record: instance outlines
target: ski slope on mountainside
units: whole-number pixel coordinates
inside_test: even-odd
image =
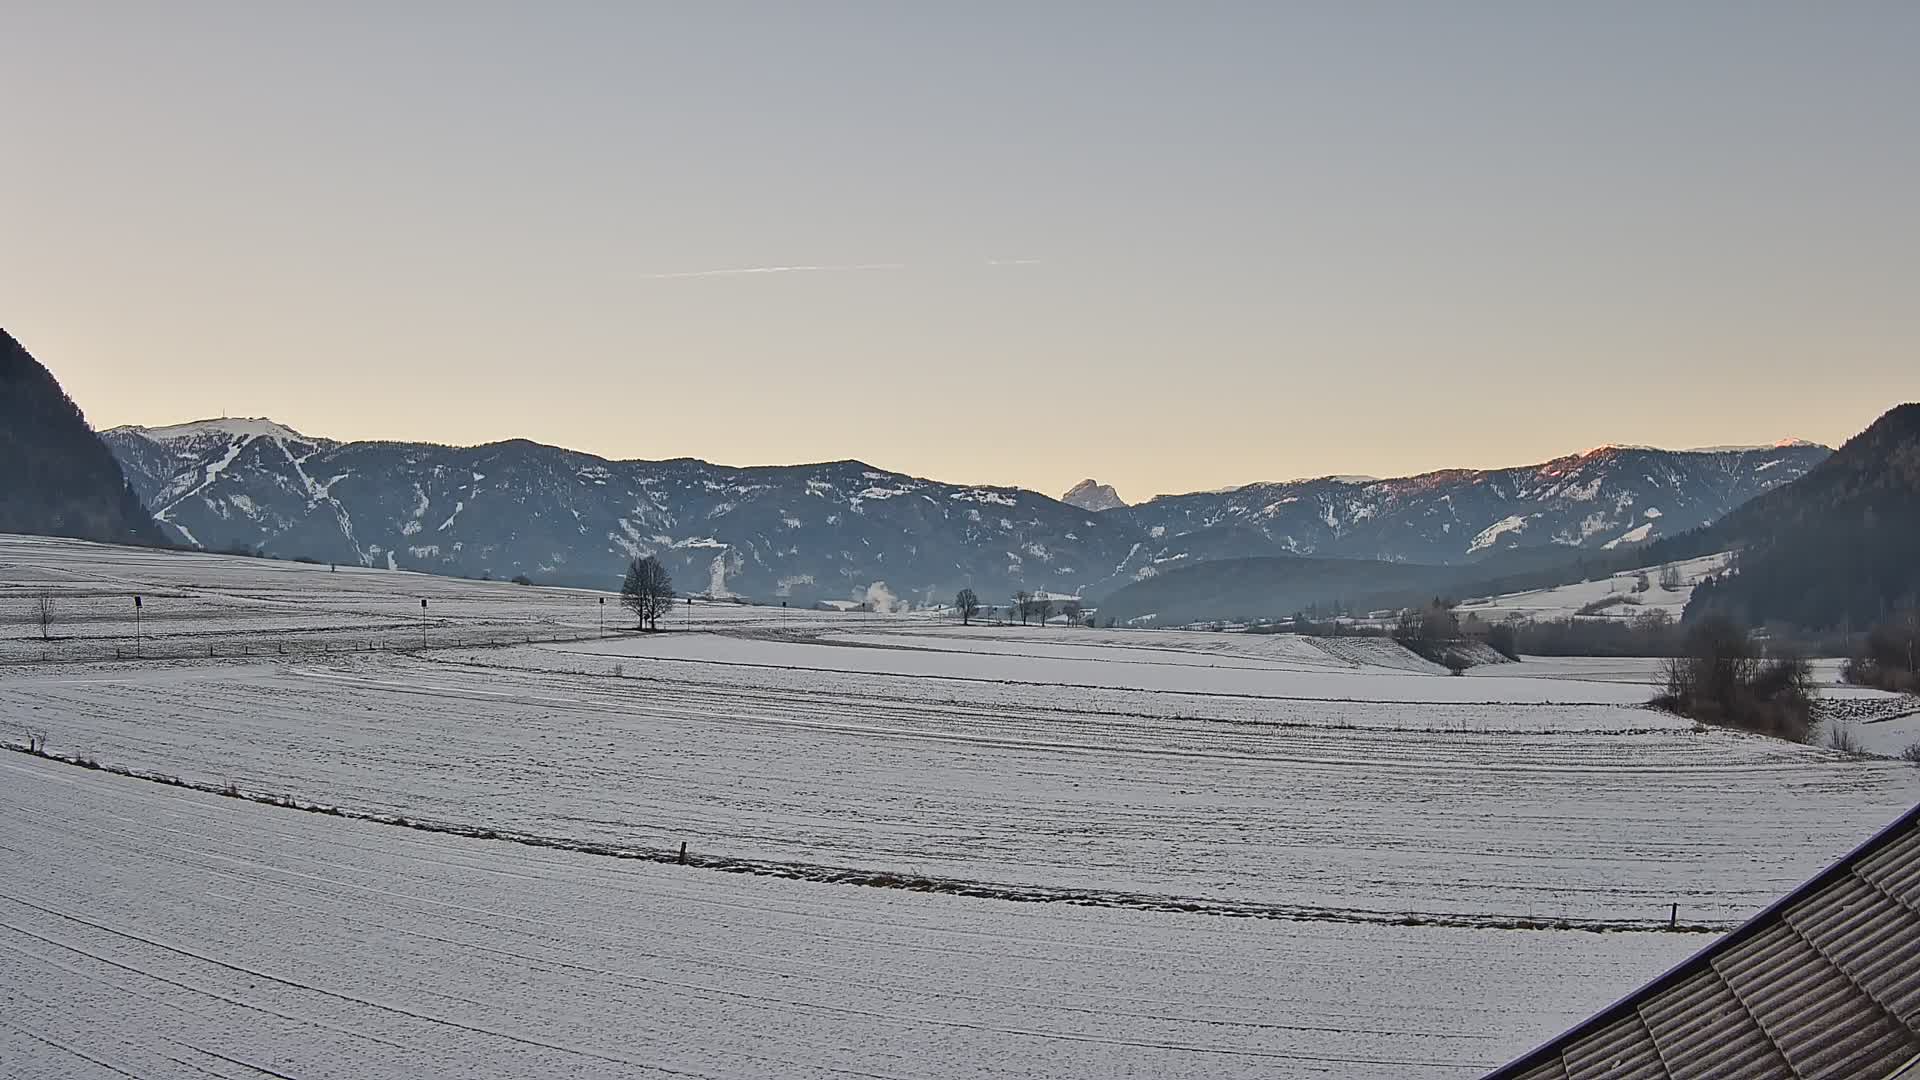
[[[493,1080],[539,1076],[751,1078],[1242,1077],[1473,1078],[1705,944],[1704,935],[1506,931],[1235,919],[996,901],[759,878],[444,836],[251,804],[6,754],[0,756],[0,840],[10,869],[0,884],[0,1073],[46,1080],[266,1075]]]

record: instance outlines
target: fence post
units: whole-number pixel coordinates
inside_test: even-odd
[[[687,862],[687,843],[683,840],[679,848],[678,863],[685,866]]]
[[[1669,929],[1677,929],[1677,903],[1671,904]]]

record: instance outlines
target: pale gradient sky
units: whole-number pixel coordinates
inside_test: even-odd
[[[264,414],[315,434],[469,443],[520,436],[618,457],[694,456],[741,465],[853,457],[921,475],[1059,490],[1091,474],[1135,497],[1266,479],[1525,463],[1609,441],[1673,445],[1844,438],[1920,388],[1920,3],[1162,3],[113,3],[0,1],[0,322],[55,371],[97,426]]]

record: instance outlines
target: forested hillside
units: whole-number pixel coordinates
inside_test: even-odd
[[[90,427],[54,377],[9,334],[0,329],[0,532],[58,535],[126,543],[157,544],[163,542],[157,526],[129,486],[115,458]]]
[[[1920,591],[1920,404],[1908,403],[1891,410],[1798,481],[1755,499],[1704,532],[1696,547],[1742,548],[1736,571],[1715,584],[1696,591],[1688,616],[1720,611],[1752,624],[1776,621],[1811,629],[1863,630],[1895,609],[1913,606]]]

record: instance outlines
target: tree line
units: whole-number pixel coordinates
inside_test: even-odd
[[[1043,626],[1056,615],[1063,616],[1072,622],[1079,622],[1085,614],[1084,605],[1077,599],[1062,599],[1022,590],[1015,593],[1008,608],[1008,618],[1018,617],[1022,626],[1031,622]],[[954,610],[962,619],[963,625],[968,625],[984,610],[977,592],[969,587],[957,591],[953,604]]]

